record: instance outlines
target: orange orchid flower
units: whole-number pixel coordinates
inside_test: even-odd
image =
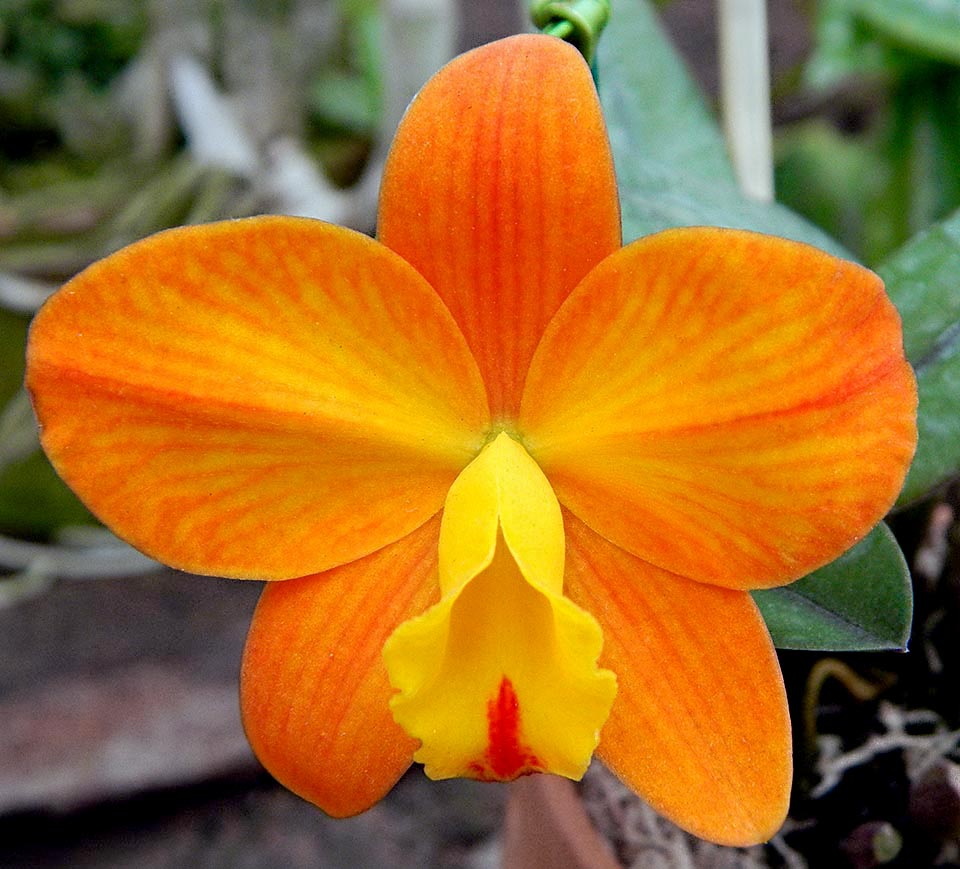
[[[785,817],[791,778],[790,728],[783,684],[772,642],[747,590],[788,583],[836,557],[866,534],[893,504],[915,447],[915,382],[903,355],[899,318],[873,273],[800,244],[741,231],[678,228],[621,247],[614,169],[592,77],[576,50],[549,36],[517,36],[460,56],[428,83],[406,114],[385,169],[377,241],[315,220],[269,217],[172,230],[139,242],[88,268],[47,303],[32,324],[27,376],[47,453],[64,479],[116,534],[169,565],[198,573],[272,580],[256,611],[242,665],[242,716],[254,750],[281,783],[336,816],[358,813],[382,797],[415,759],[433,776],[506,780],[541,770],[578,779],[594,752],[658,810],[701,837],[737,846],[768,839]]]

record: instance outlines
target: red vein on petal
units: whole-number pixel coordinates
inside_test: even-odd
[[[519,699],[510,680],[505,675],[501,680],[496,697],[489,701],[487,707],[488,729],[488,746],[482,762],[474,761],[467,766],[480,781],[509,781],[521,776],[543,771],[545,765],[521,739],[521,716]]]

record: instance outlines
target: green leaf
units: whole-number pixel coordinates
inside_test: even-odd
[[[321,121],[353,131],[369,132],[375,129],[380,113],[380,108],[377,95],[371,92],[365,79],[360,75],[329,69],[319,77],[312,90],[311,95],[312,110]]]
[[[774,643],[780,648],[832,651],[907,650],[912,614],[912,592],[908,568],[893,535],[882,523],[856,546],[830,564],[788,586],[751,592],[770,630]]]
[[[901,504],[916,499],[944,480],[960,472],[960,211],[956,211],[950,218],[918,235],[883,263],[878,270],[902,316],[906,354],[916,370],[920,399],[918,418],[919,438],[917,452],[900,499]]]
[[[933,61],[960,64],[960,5],[953,0],[820,0],[816,8],[814,49],[804,71],[805,81],[814,88],[832,87],[848,76],[882,76],[907,70],[919,61]]]
[[[26,458],[8,465],[0,471],[0,533],[36,539],[50,539],[62,526],[96,524],[96,521],[76,497],[59,478],[43,454],[38,449]]]
[[[311,109],[319,121],[359,133],[368,134],[375,132],[382,119],[383,76],[381,50],[384,12],[379,3],[368,0],[350,0],[341,4],[342,24],[346,46],[346,65],[340,68],[329,67],[322,71],[311,89]]]
[[[867,220],[868,203],[876,202],[889,174],[886,164],[873,147],[843,133],[824,119],[819,118],[797,123],[777,134],[776,191],[781,202],[806,217],[838,239],[846,248],[861,253],[867,250],[876,232],[877,216],[886,217],[884,227],[890,223],[891,218],[884,215],[873,215]]]
[[[879,76],[889,72],[892,60],[889,49],[883,44],[878,42],[855,15],[857,0],[821,0],[815,6],[813,50],[803,70],[803,77],[806,84],[812,89],[825,89],[836,87],[838,83],[851,76]]]
[[[24,349],[28,327],[28,318],[12,313],[0,307],[0,409],[17,392],[23,382],[24,358]]]
[[[850,0],[849,4],[860,19],[888,41],[929,57],[960,65],[960,5],[954,0]]]
[[[735,179],[722,136],[703,98],[648,2],[630,0],[615,3],[610,21],[599,42],[597,64],[600,94],[615,155],[630,157],[642,146],[644,158],[660,163],[683,167],[701,177],[735,184]]]
[[[849,257],[842,247],[825,233],[781,205],[757,203],[744,198],[737,188],[719,128],[647,2],[621,2],[615,6],[612,18],[600,41],[597,58],[599,88],[614,156],[620,190],[624,241],[676,226],[708,225],[755,230],[809,243],[841,256]]]

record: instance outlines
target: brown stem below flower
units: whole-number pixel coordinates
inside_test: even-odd
[[[606,843],[593,826],[573,783],[569,779],[548,775],[531,775],[512,782],[507,807],[502,866],[506,869],[551,869],[558,866],[567,869],[619,869],[619,864]]]

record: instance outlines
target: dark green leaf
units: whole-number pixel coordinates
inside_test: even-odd
[[[815,89],[835,87],[839,82],[851,76],[885,75],[889,70],[891,61],[890,53],[886,46],[876,40],[855,14],[858,0],[821,0],[815,6],[813,50],[804,68],[804,78],[808,86]]]
[[[7,466],[0,473],[0,533],[31,538],[46,539],[54,535],[59,528],[68,525],[93,524],[97,522],[56,474],[43,454],[37,450],[31,456]]]
[[[4,407],[9,399],[17,392],[23,382],[24,358],[24,349],[28,326],[28,318],[0,308],[0,411]]]
[[[779,648],[830,651],[906,650],[912,614],[912,592],[907,565],[893,536],[882,523],[859,544],[835,561],[789,586],[752,592],[776,644]]]
[[[920,234],[882,264],[878,270],[902,316],[906,352],[916,371],[920,396],[918,419],[919,439],[917,453],[901,497],[901,504],[915,499],[940,482],[960,472],[960,214],[959,210],[945,221]]]
[[[926,56],[960,65],[960,5],[954,0],[849,0],[857,16],[886,40]]]
[[[882,76],[908,70],[919,62],[932,61],[960,64],[960,5],[953,0],[822,0],[816,6],[814,49],[804,71],[806,82],[813,87],[831,87],[848,76]]]
[[[877,220],[865,218],[868,204],[877,200],[879,192],[890,173],[875,148],[867,147],[859,140],[844,134],[824,119],[813,119],[790,126],[788,130],[779,131],[777,141],[776,191],[781,202],[814,222],[851,251],[866,252],[876,232]]]
[[[365,79],[359,75],[329,69],[316,82],[312,91],[312,109],[320,121],[354,131],[368,132],[374,129],[379,118],[379,106],[377,95],[371,92]]]

